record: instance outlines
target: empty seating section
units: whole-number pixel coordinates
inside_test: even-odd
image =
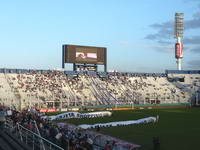
[[[130,104],[158,104],[181,103],[185,103],[189,102],[192,93],[198,90],[200,86],[200,74],[175,74],[169,76],[174,78],[178,76],[184,77],[184,82],[177,81],[173,82],[169,81],[167,76],[152,76],[125,74],[108,74],[101,77],[96,74],[90,74],[86,73],[78,74],[75,76],[68,75],[61,71],[45,71],[41,72],[33,71],[32,72],[16,73],[0,73],[0,104],[7,105],[14,107],[20,106],[20,108],[29,107],[47,107],[51,108],[55,107],[57,108],[61,107],[64,108],[70,106],[82,106],[107,105]]]

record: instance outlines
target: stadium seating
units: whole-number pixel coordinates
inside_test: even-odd
[[[89,74],[91,73],[67,74],[62,71],[31,71],[21,73],[0,73],[0,104],[6,105],[17,108],[25,108],[29,107],[50,108],[56,107],[56,108],[72,106],[81,106],[110,105],[133,104],[164,104],[187,103],[195,92],[200,88],[200,74],[169,74],[168,76],[164,75],[148,74],[122,74],[118,73],[112,74]],[[174,80],[178,78],[184,79],[184,81]]]

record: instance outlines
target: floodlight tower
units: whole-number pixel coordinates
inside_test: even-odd
[[[175,37],[177,40],[176,44],[175,45],[175,58],[177,59],[176,63],[177,61],[177,70],[181,70],[182,59],[183,57],[183,44],[182,40],[183,38],[184,22],[184,14],[182,13],[175,13]]]

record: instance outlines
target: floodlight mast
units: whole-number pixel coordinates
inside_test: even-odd
[[[177,40],[176,44],[175,45],[175,56],[177,60],[176,63],[177,61],[177,70],[181,70],[182,69],[182,65],[183,51],[183,40],[182,42],[183,37],[184,23],[184,14],[182,13],[175,13],[175,37]]]

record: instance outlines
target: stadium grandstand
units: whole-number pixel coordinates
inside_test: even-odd
[[[12,69],[0,69],[0,101],[1,105],[6,106],[20,110],[34,107],[40,109],[46,108],[49,109],[60,109],[73,107],[102,106],[109,107],[139,105],[168,105],[191,104],[199,104],[200,71],[178,71],[168,70],[164,73],[120,73],[90,72],[86,71],[82,72],[73,72],[50,70],[34,70]]]

